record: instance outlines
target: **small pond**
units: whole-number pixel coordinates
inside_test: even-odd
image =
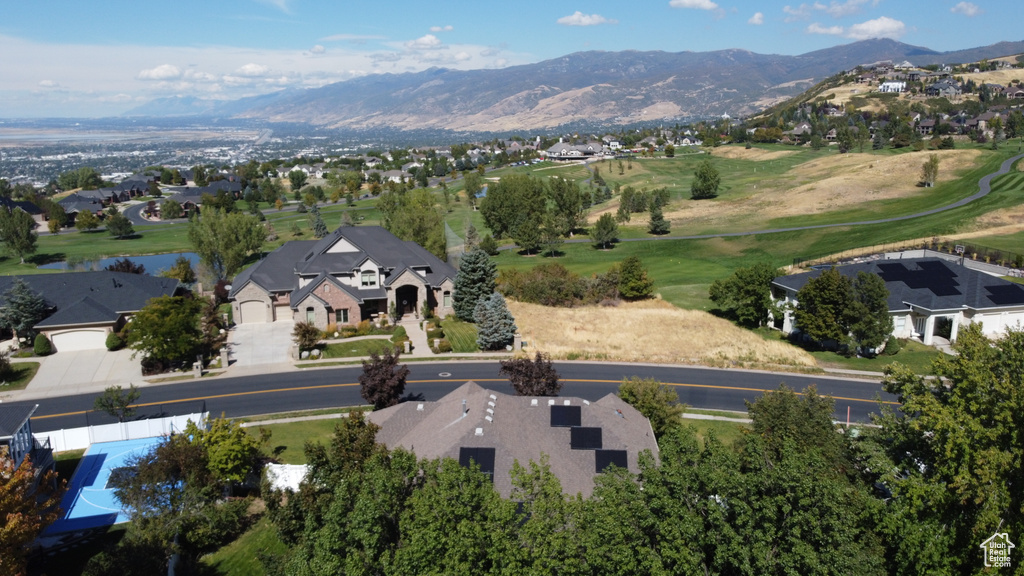
[[[189,252],[180,253],[126,257],[134,263],[143,265],[147,274],[155,275],[158,271],[169,269],[180,255],[189,259],[195,269],[200,259],[197,254]],[[42,269],[52,269],[78,271],[103,270],[109,265],[125,257],[112,257],[93,260],[86,260],[67,262],[57,262],[39,266]]]

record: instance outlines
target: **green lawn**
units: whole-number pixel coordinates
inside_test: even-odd
[[[271,449],[277,459],[283,464],[306,464],[306,458],[303,448],[306,442],[326,443],[333,435],[338,419],[309,420],[297,422],[273,424],[262,427],[272,431],[270,442]],[[259,433],[259,427],[247,427],[246,431],[258,439]]]
[[[272,555],[287,553],[287,547],[280,539],[274,526],[266,518],[262,518],[236,540],[213,553],[205,556],[201,559],[202,565],[212,573],[221,576],[256,576],[266,574],[257,554],[264,553]]]
[[[750,428],[749,424],[736,422],[713,420],[704,420],[684,419],[684,425],[691,427],[695,430],[700,441],[703,442],[707,437],[709,432],[713,432],[718,440],[725,446],[735,446]]]
[[[479,349],[476,343],[477,336],[477,332],[475,324],[465,322],[451,315],[450,317],[443,320],[441,324],[444,334],[451,344],[453,352],[462,353],[477,352]]]
[[[357,340],[349,342],[341,342],[328,344],[321,347],[322,354],[322,358],[328,359],[365,357],[374,352],[380,354],[389,347],[394,346],[388,339],[367,339],[365,340]]]
[[[10,382],[3,381],[0,385],[0,392],[21,390],[25,389],[37,373],[40,366],[40,362],[16,362],[11,364],[14,377]]]

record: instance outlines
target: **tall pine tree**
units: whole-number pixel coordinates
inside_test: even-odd
[[[474,315],[478,330],[477,345],[482,350],[497,350],[512,344],[517,328],[513,317],[508,309],[504,298],[499,293],[495,292],[487,298],[480,301],[477,306]]]
[[[454,284],[454,306],[455,314],[461,319],[468,322],[474,322],[474,312],[478,303],[482,300],[487,298],[495,291],[496,265],[482,249],[474,249],[462,257],[460,264],[460,269]]]
[[[662,235],[667,234],[670,230],[670,223],[664,218],[661,206],[658,202],[653,202],[650,209],[650,219],[648,227],[649,233],[656,235]]]

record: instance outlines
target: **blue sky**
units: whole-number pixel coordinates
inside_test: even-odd
[[[179,95],[228,100],[290,87],[314,87],[369,74],[416,71],[435,66],[463,69],[498,68],[540,61],[579,51],[659,50],[671,52],[740,48],[760,53],[798,54],[867,38],[888,37],[941,52],[1024,39],[1024,9],[1018,0],[823,0],[804,2],[701,0],[654,0],[567,2],[412,1],[280,0],[179,0],[175,2],[51,0],[33,2],[4,0],[0,29],[0,117],[84,117],[114,115],[156,97]]]

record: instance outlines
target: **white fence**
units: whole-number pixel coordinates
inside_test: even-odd
[[[87,448],[94,443],[129,440],[156,437],[183,431],[189,420],[202,425],[206,422],[207,412],[158,418],[54,431],[33,433],[36,441],[43,442],[48,438],[54,452],[83,449]]]

